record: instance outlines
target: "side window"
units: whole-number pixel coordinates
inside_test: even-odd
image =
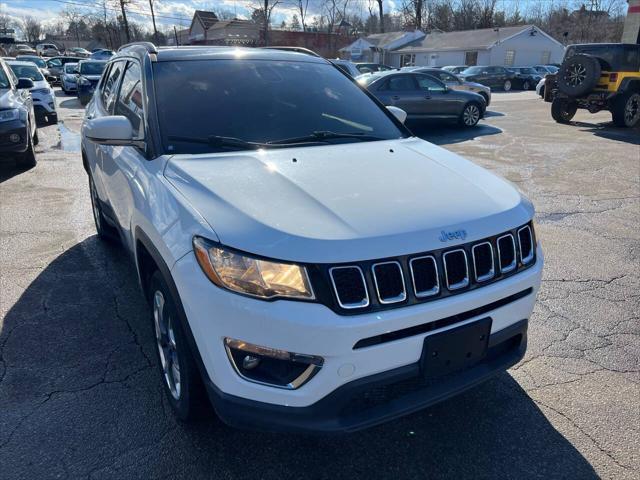
[[[134,62],[129,62],[123,78],[122,84],[115,106],[115,114],[125,116],[130,120],[133,127],[135,139],[142,139],[144,136],[144,110],[142,84],[140,66]]]
[[[442,92],[446,90],[446,87],[440,82],[434,78],[429,76],[423,75],[419,75],[417,79],[419,87],[422,90],[433,92]]]
[[[113,113],[113,108],[115,101],[118,88],[124,67],[125,63],[126,62],[120,61],[112,64],[110,71],[108,72],[108,76],[106,76],[102,87],[101,96],[102,103],[104,107],[110,114]]]
[[[438,73],[438,78],[444,82],[452,83],[456,83],[456,84],[460,83],[459,79],[455,76],[447,72],[443,71],[442,71]]]
[[[390,78],[387,84],[387,90],[394,91],[408,91],[416,89],[415,83],[411,77],[407,75],[401,75],[399,76],[395,76]]]

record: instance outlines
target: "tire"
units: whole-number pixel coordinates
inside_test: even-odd
[[[551,110],[552,117],[556,122],[565,124],[569,123],[574,116],[577,110],[577,106],[576,102],[566,98],[555,98],[552,103]]]
[[[101,240],[112,243],[119,241],[119,237],[115,228],[109,225],[103,213],[98,197],[94,182],[90,174],[89,177],[89,184],[90,194],[93,216],[97,234]]]
[[[529,81],[525,80],[523,83],[522,89],[526,91],[527,91],[531,89],[531,85],[530,85]]]
[[[614,101],[612,107],[612,118],[615,125],[621,127],[632,128],[640,124],[640,91],[629,91],[618,96]]]
[[[33,136],[33,145],[36,146],[39,144],[39,140],[38,131],[37,128]]]
[[[27,128],[28,141],[27,150],[19,155],[17,161],[19,166],[23,168],[28,169],[35,167],[37,163],[34,146],[34,136],[31,135],[30,125],[28,123]]]
[[[150,302],[158,362],[161,378],[168,401],[177,418],[185,422],[201,419],[206,409],[206,398],[202,381],[181,321],[176,308],[176,302],[173,297],[162,274],[156,270],[150,278],[148,296]]]
[[[559,90],[569,96],[574,97],[585,95],[595,88],[600,78],[601,71],[601,67],[598,59],[590,55],[584,54],[577,54],[565,60],[561,66],[557,75],[557,81]]]
[[[47,125],[54,125],[58,123],[58,119],[57,112],[56,114],[48,115],[47,116]]]
[[[484,99],[487,106],[489,105],[489,98],[487,94],[483,92],[479,92],[479,93]]]
[[[482,115],[481,107],[478,103],[472,102],[468,102],[464,107],[459,119],[459,124],[464,127],[470,128],[476,126],[480,119]]]
[[[545,86],[542,86],[540,90],[540,97],[544,99]]]
[[[503,91],[507,92],[511,90],[513,85],[511,80],[506,80],[503,85]]]
[[[88,98],[84,97],[79,97],[79,100],[82,106],[86,106],[88,104],[89,100]]]

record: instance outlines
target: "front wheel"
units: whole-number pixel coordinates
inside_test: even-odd
[[[472,127],[476,126],[480,119],[481,115],[481,111],[479,106],[475,103],[468,103],[464,108],[461,114],[459,121],[460,124],[465,127]]]
[[[530,84],[528,81],[524,81],[523,86],[523,90],[527,91],[531,89],[531,85]]]
[[[18,162],[19,166],[27,169],[35,167],[37,163],[35,152],[34,144],[34,140],[37,141],[37,134],[31,135],[31,128],[29,124],[27,126],[27,149],[24,153],[20,154],[18,158]]]
[[[574,116],[577,111],[577,106],[576,102],[569,100],[565,98],[555,98],[552,103],[551,109],[552,117],[556,122],[561,123],[569,123]]]
[[[177,313],[176,303],[160,271],[155,271],[151,276],[148,294],[152,310],[152,317],[156,341],[159,364],[164,389],[170,405],[178,418],[183,421],[192,421],[201,417],[206,404],[203,385],[180,318]]]
[[[92,211],[97,234],[100,239],[109,242],[113,242],[118,240],[118,236],[115,228],[109,225],[106,220],[101,207],[94,182],[91,176],[89,174],[89,185]]]
[[[628,92],[621,95],[613,102],[612,109],[612,116],[614,124],[619,127],[623,127],[632,128],[640,124],[640,92]]]
[[[512,88],[512,83],[510,80],[506,80],[503,85],[503,90],[506,92],[510,91]]]

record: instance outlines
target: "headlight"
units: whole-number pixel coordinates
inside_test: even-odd
[[[207,277],[216,285],[236,292],[267,299],[279,297],[311,300],[315,298],[305,267],[289,263],[282,263],[241,254],[199,237],[194,237],[193,244],[197,260]]]
[[[0,122],[5,122],[9,121],[18,120],[20,117],[19,110],[17,109],[9,109],[7,110],[0,110]]]
[[[79,77],[78,82],[78,84],[83,85],[90,85],[91,82],[87,79],[84,77]]]

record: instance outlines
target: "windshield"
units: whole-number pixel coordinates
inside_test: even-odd
[[[84,62],[80,64],[80,73],[83,75],[101,75],[105,67],[106,63],[102,62]]]
[[[525,68],[519,68],[515,69],[517,70],[521,73],[528,74],[537,74],[537,71],[532,68],[528,67],[523,67]]]
[[[158,114],[163,143],[167,151],[173,153],[197,153],[225,151],[219,144],[199,141],[213,136],[232,138],[241,142],[267,143],[302,138],[318,134],[322,144],[362,141],[358,135],[372,139],[395,139],[405,135],[382,109],[377,105],[355,84],[329,64],[306,62],[251,60],[234,59],[230,60],[211,60],[158,62],[153,64]]]
[[[482,72],[485,67],[475,66],[474,67],[470,67],[462,71],[463,74],[475,74],[482,73]]]
[[[18,60],[23,61],[27,61],[31,62],[35,64],[40,68],[46,68],[46,64],[44,60],[43,61],[40,57],[34,56],[19,56],[15,58]]]
[[[68,74],[76,73],[75,72],[78,64],[74,63],[66,63],[64,67],[64,72]]]
[[[40,81],[45,80],[36,65],[21,65],[9,64],[10,67],[18,79],[19,78],[27,78],[33,81]]]

